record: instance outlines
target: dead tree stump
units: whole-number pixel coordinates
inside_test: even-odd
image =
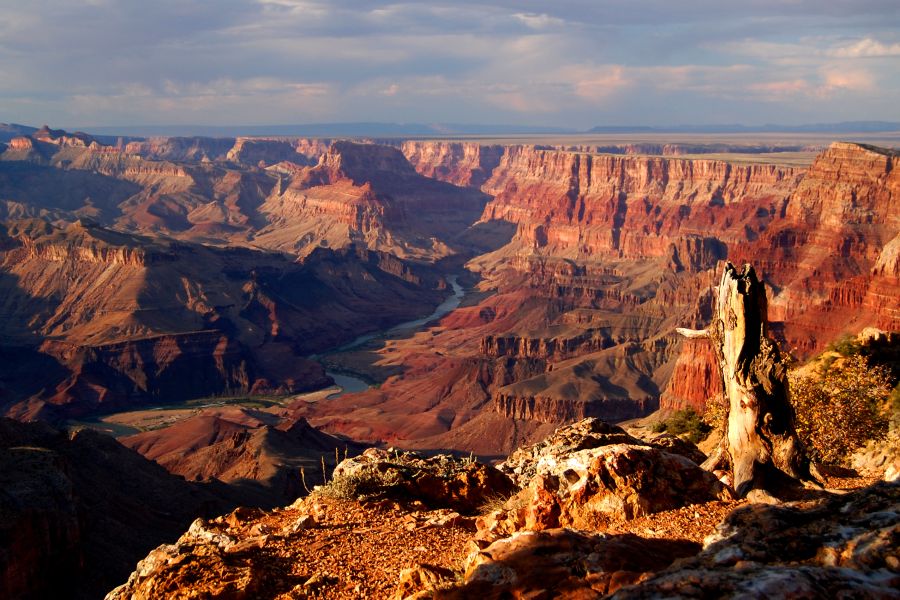
[[[709,470],[724,468],[731,469],[733,486],[739,496],[744,497],[754,488],[777,495],[787,487],[793,487],[811,479],[808,462],[794,427],[794,413],[788,398],[786,370],[777,347],[767,336],[767,306],[765,288],[750,265],[745,265],[740,274],[731,263],[727,263],[718,287],[718,300],[712,323],[706,331],[678,330],[687,337],[709,337],[716,353],[723,381],[728,413],[722,443],[702,466]]]

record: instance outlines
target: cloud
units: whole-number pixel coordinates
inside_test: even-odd
[[[626,74],[625,68],[620,65],[604,65],[592,67],[576,66],[563,69],[563,76],[571,85],[576,96],[594,102],[605,99],[634,83]]]
[[[564,25],[565,21],[559,18],[551,16],[545,13],[514,13],[512,16],[529,28],[536,30],[542,30],[551,27]]]
[[[837,40],[832,38],[812,37],[789,43],[757,40],[744,40],[725,44],[724,48],[733,54],[770,61],[776,64],[807,64],[819,62],[824,58],[836,58],[851,59],[889,57],[900,57],[900,42],[887,43],[868,37],[851,41],[844,39]]]
[[[331,116],[323,108],[331,105],[332,89],[327,84],[284,81],[271,78],[253,78],[244,80],[221,79],[207,82],[192,82],[185,84],[167,80],[155,89],[140,83],[125,84],[101,94],[85,91],[78,91],[68,96],[67,101],[72,110],[93,118],[104,115],[115,123],[125,123],[136,114],[142,115],[148,123],[192,123],[211,124],[209,115],[225,116],[237,123],[247,124],[264,123],[266,119],[248,117],[246,111],[248,105],[258,105],[260,117],[268,111],[320,116]]]
[[[594,1],[497,0],[487,3],[473,0],[404,2],[392,0],[104,0],[30,0],[5,7],[0,32],[0,120],[68,125],[182,122],[199,119],[207,123],[286,123],[318,119],[474,122],[519,122],[589,127],[600,119],[637,122],[706,121],[714,116],[734,122],[752,118],[777,123],[789,118],[816,119],[893,118],[900,101],[900,15],[895,0],[749,0],[712,6],[704,0],[656,0],[614,4]]]
[[[843,65],[836,65],[834,66],[827,66],[822,69],[822,75],[823,83],[820,89],[820,93],[829,93],[835,91],[845,90],[861,92],[872,92],[875,88],[875,79],[868,70],[859,68],[855,69],[848,68]]]
[[[756,95],[762,100],[779,101],[785,98],[800,95],[810,95],[814,89],[810,82],[804,79],[792,79],[788,80],[779,80],[749,83],[746,90]]]
[[[807,100],[814,100],[818,101],[829,100],[837,94],[854,93],[870,93],[875,87],[874,79],[870,72],[864,69],[850,69],[843,65],[830,65],[822,68],[817,75],[807,79],[801,78],[764,81],[749,84],[746,89],[760,101],[775,102],[801,97]]]
[[[886,44],[870,38],[865,38],[854,43],[833,49],[828,52],[828,56],[843,58],[895,57],[900,55],[900,43],[896,43]]]

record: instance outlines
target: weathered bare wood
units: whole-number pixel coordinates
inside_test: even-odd
[[[676,332],[686,338],[691,339],[706,339],[710,337],[709,330],[698,330],[683,328],[676,328]]]
[[[728,409],[726,428],[721,450],[714,453],[716,465],[704,465],[709,468],[720,467],[726,462],[730,465],[733,476],[733,487],[742,498],[755,488],[776,494],[786,486],[800,484],[802,480],[810,480],[809,465],[794,428],[794,413],[788,399],[786,369],[777,347],[767,336],[767,307],[765,289],[751,265],[745,265],[740,273],[729,262],[725,268],[718,289],[717,308],[708,332],[719,362]]]

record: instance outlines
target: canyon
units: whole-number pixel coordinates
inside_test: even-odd
[[[240,248],[223,248],[124,233],[81,220],[61,228],[44,221],[13,221],[0,233],[4,291],[2,329],[8,353],[19,347],[31,358],[4,365],[0,394],[13,400],[7,411],[10,416],[54,421],[145,404],[232,393],[281,394],[321,388],[331,383],[319,364],[304,356],[364,331],[393,323],[410,312],[421,311],[440,302],[442,281],[423,275],[392,257],[354,245],[339,249],[319,248],[298,262],[278,253]],[[40,389],[28,389],[28,381],[43,383]]]
[[[0,439],[17,466],[5,475],[33,510],[16,518],[10,539],[33,550],[3,564],[4,590],[33,589],[47,570],[90,573],[85,596],[124,580],[134,561],[183,530],[194,516],[219,514],[240,504],[269,508],[285,504],[325,481],[338,464],[375,444],[432,453],[450,451],[499,460],[517,449],[544,439],[562,425],[592,417],[615,423],[686,408],[699,411],[722,391],[714,354],[706,341],[677,336],[676,327],[705,328],[712,316],[715,286],[724,261],[753,262],[767,286],[771,329],[781,347],[802,361],[844,335],[869,327],[900,331],[900,154],[893,150],[849,142],[786,149],[818,152],[808,165],[729,156],[730,147],[428,140],[342,140],[281,137],[105,139],[47,128],[11,130],[0,148],[0,409]],[[120,553],[108,575],[97,572],[105,535],[118,536],[123,525],[96,520],[97,494],[110,494],[122,467],[134,471],[137,488],[169,490],[170,500],[155,497],[153,526]],[[96,468],[77,464],[77,453],[103,457]],[[90,428],[120,434],[116,442]],[[453,295],[450,310],[433,311]]]
[[[412,440],[414,447],[473,449],[481,453],[508,452],[530,436],[547,432],[540,426],[591,416],[619,420],[642,416],[656,409],[702,408],[721,388],[712,354],[702,341],[683,342],[673,335],[674,326],[702,327],[708,322],[713,299],[711,288],[722,259],[758,264],[770,289],[770,311],[780,343],[801,360],[843,334],[860,330],[865,322],[892,331],[900,325],[894,243],[898,230],[896,153],[838,142],[820,154],[809,168],[731,164],[720,161],[604,156],[519,147],[508,148],[481,189],[492,195],[479,223],[512,222],[517,228],[508,244],[470,260],[467,267],[482,278],[475,287],[488,295],[446,317],[427,334],[388,342],[370,350],[369,361],[386,375],[378,389],[305,408],[304,413],[315,424],[362,439]],[[447,163],[449,156],[458,156],[467,170],[472,168],[475,149],[424,153],[420,144],[405,146],[411,158],[420,172],[465,182]],[[392,414],[393,432],[376,429],[382,414]],[[397,414],[409,420],[408,428],[398,425]]]
[[[362,392],[283,404],[292,416],[359,441],[500,453],[545,432],[548,426],[589,416],[618,420],[640,417],[657,409],[696,408],[719,391],[711,353],[701,342],[683,342],[674,333],[675,326],[703,327],[710,317],[713,283],[722,260],[752,261],[768,284],[774,329],[782,346],[802,359],[841,335],[870,326],[900,330],[900,271],[897,154],[861,144],[835,143],[821,151],[808,167],[676,156],[703,148],[581,145],[510,145],[447,141],[350,141],[291,138],[156,138],[105,145],[88,135],[44,128],[10,140],[0,159],[0,187],[5,223],[1,232],[4,352],[22,351],[23,364],[0,378],[5,413],[18,418],[63,420],[212,395],[290,395],[325,387],[332,382],[318,362],[307,357],[325,352],[328,363],[379,385]],[[419,331],[381,335],[353,350],[334,352],[342,343],[430,311],[447,293],[451,273],[470,290],[461,307]],[[53,373],[56,380],[35,390],[27,369]]]

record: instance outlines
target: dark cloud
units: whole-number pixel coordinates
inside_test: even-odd
[[[894,0],[817,1],[749,0],[736,3],[658,0],[626,2],[505,0],[496,2],[387,2],[367,0],[31,0],[5,7],[0,30],[0,121],[45,122],[68,125],[201,122],[210,124],[369,120],[539,123],[582,127],[599,123],[764,122],[895,118],[900,95],[900,4]]]

